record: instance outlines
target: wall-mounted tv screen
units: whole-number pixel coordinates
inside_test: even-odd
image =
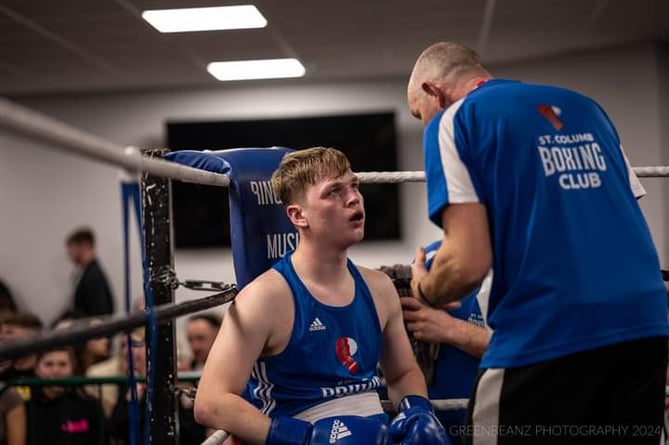
[[[314,146],[327,146],[339,149],[348,156],[354,171],[398,171],[395,117],[393,112],[275,119],[195,122],[167,122],[167,146],[172,150],[213,150],[244,147],[262,147],[281,146],[296,149],[302,149]],[[227,188],[197,185],[174,180],[172,186],[173,196],[174,240],[176,248],[218,248],[230,246],[230,227]],[[398,186],[394,184],[363,184],[360,189],[364,197],[367,217],[365,228],[365,240],[397,240],[401,235]]]

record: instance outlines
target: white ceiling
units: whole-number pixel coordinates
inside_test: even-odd
[[[298,82],[393,78],[407,76],[418,53],[431,42],[442,40],[456,41],[477,49],[487,64],[549,56],[553,54],[641,41],[659,41],[669,38],[669,0],[267,0],[253,1],[270,23],[266,29],[168,34],[160,34],[139,17],[144,9],[242,4],[251,2],[216,0],[0,0],[0,95],[15,95],[165,88],[203,87],[219,85],[204,69],[209,61],[263,58],[297,57],[307,66],[306,78],[271,82]]]

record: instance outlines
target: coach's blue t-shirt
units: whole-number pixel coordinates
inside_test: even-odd
[[[610,344],[647,337],[668,335],[666,292],[660,274],[660,266],[649,230],[635,197],[643,194],[643,189],[624,156],[618,134],[602,108],[592,100],[575,92],[556,87],[493,79],[479,87],[435,117],[424,130],[424,152],[429,218],[440,227],[442,210],[451,203],[481,202],[487,208],[492,242],[494,276],[486,319],[494,332],[481,366],[496,368],[522,366]]]
[[[377,370],[382,340],[382,332],[375,305],[368,287],[357,268],[348,260],[348,269],[355,281],[355,295],[352,302],[346,306],[336,307],[323,304],[314,298],[296,274],[291,262],[292,252],[287,254],[272,267],[284,276],[292,292],[295,310],[292,334],[287,347],[277,355],[258,359],[253,368],[248,387],[249,400],[268,417],[293,416],[309,408],[334,398],[378,389],[381,385]]]

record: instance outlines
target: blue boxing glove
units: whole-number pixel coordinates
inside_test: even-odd
[[[272,420],[267,440],[265,445],[391,445],[388,428],[385,424],[375,419],[358,416],[339,416],[322,419],[316,422],[313,426],[308,422],[288,417],[279,417]]]
[[[388,428],[385,424],[376,419],[357,416],[336,416],[317,421],[313,426],[310,445],[391,445]]]
[[[277,417],[272,420],[267,438],[265,442],[266,445],[308,445],[313,426],[308,422],[288,417]]]
[[[390,433],[394,443],[404,445],[450,445],[450,441],[447,436],[444,428],[437,418],[434,412],[430,401],[421,396],[414,395],[404,397],[400,403],[398,408],[400,412],[393,420],[390,425]]]

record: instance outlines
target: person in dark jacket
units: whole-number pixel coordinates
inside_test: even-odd
[[[69,259],[78,267],[73,295],[73,311],[85,316],[92,316],[110,314],[114,313],[114,298],[106,276],[96,256],[95,243],[95,237],[93,231],[87,228],[82,228],[76,230],[67,237],[66,246]]]

